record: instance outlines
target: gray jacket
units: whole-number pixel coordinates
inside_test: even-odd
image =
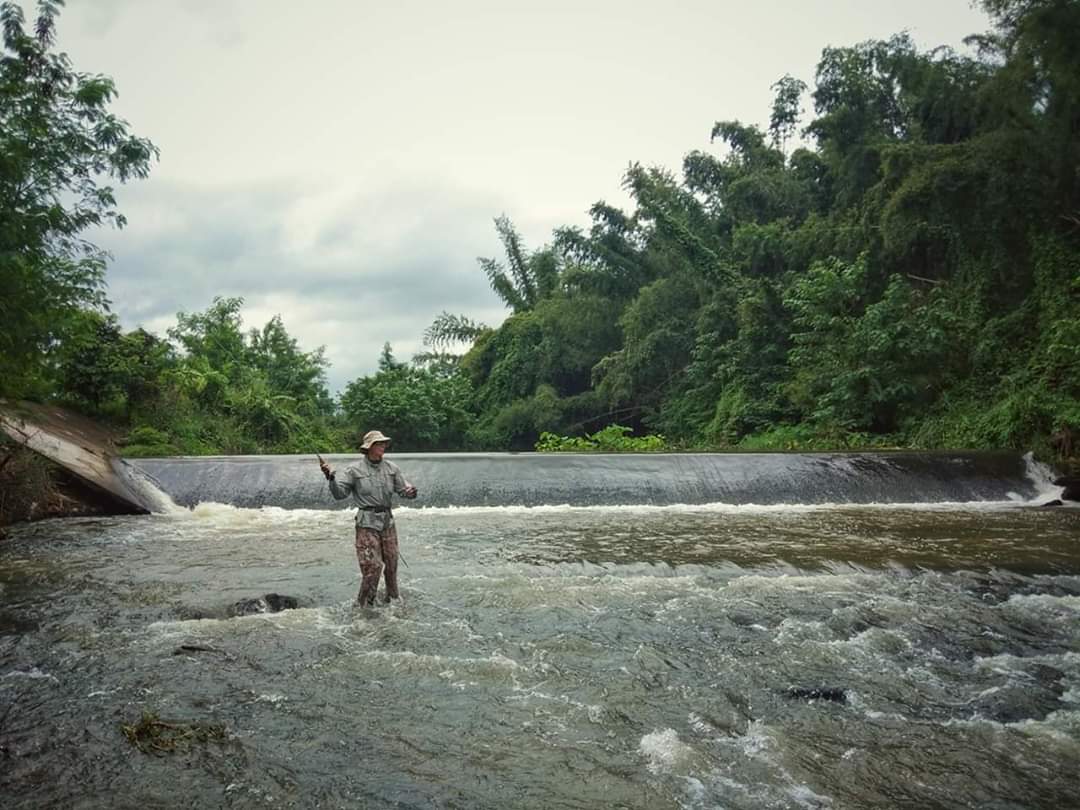
[[[373,464],[365,457],[351,464],[328,481],[330,492],[338,500],[350,497],[357,508],[356,527],[384,531],[394,524],[391,509],[394,492],[402,496],[410,485],[394,463],[385,459]]]

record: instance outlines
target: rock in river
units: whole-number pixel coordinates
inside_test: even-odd
[[[279,612],[285,610],[298,608],[298,600],[294,597],[273,593],[269,593],[260,597],[245,599],[236,602],[228,610],[228,616],[239,616],[273,612]]]

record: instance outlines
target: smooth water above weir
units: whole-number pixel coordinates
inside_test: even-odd
[[[358,581],[350,511],[335,510],[313,459],[162,460],[153,475],[200,504],[152,515],[54,520],[14,527],[0,546],[0,788],[4,809],[48,807],[411,808],[633,808],[643,810],[855,810],[900,807],[1067,808],[1080,802],[1080,508],[1031,508],[1052,494],[1021,459],[1000,455],[557,457],[512,456],[396,456],[397,462],[439,504],[412,502],[395,512],[402,543],[401,603],[354,609]],[[137,751],[122,732],[148,711],[175,729],[203,723],[221,733],[164,750]],[[233,607],[270,592],[291,596],[297,609],[238,616]],[[310,497],[319,508],[236,507],[221,499]],[[513,503],[545,493],[546,505]],[[603,505],[564,503],[587,495]]]
[[[421,491],[416,506],[656,505],[720,503],[735,504],[899,503],[994,501],[1029,499],[1037,490],[1022,456],[1014,453],[888,453],[812,454],[444,454],[393,453],[389,456]],[[313,456],[248,456],[142,459],[131,462],[151,476],[177,503],[188,507],[208,500],[242,507],[335,508]],[[358,456],[327,456],[333,468],[342,469]]]

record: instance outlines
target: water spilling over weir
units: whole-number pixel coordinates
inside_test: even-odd
[[[1080,800],[1080,508],[1032,508],[1055,495],[1037,469],[1013,454],[628,456],[392,455],[422,495],[395,512],[404,556],[402,603],[360,611],[351,606],[358,585],[350,513],[335,507],[312,457],[139,460],[133,487],[155,478],[181,506],[154,515],[55,520],[15,527],[0,548],[0,787],[5,809],[50,806],[669,808],[1075,807]],[[123,734],[146,711],[175,729],[212,728],[220,732],[143,754]],[[234,609],[270,593],[285,594],[297,608],[249,615]]]
[[[994,501],[1029,499],[1037,490],[1023,458],[1014,453],[894,453],[840,454],[393,454],[393,458],[420,489],[419,506],[658,505],[719,503],[740,504],[895,503]],[[188,507],[209,500],[241,507],[330,508],[337,506],[328,495],[314,456],[251,456],[137,460],[133,463],[148,473],[177,503]],[[330,456],[327,461],[339,470],[358,456]]]

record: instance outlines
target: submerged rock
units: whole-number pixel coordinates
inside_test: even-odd
[[[846,690],[842,688],[830,687],[819,687],[815,688],[799,687],[792,687],[786,690],[785,694],[788,698],[806,700],[824,700],[836,703],[846,704],[847,700]]]
[[[181,645],[174,649],[173,655],[183,655],[196,652],[204,652],[219,653],[221,651],[213,647],[201,644],[188,643]]]
[[[294,597],[273,593],[269,593],[259,597],[241,600],[233,604],[228,610],[228,616],[239,616],[275,612],[298,608],[298,600]]]

